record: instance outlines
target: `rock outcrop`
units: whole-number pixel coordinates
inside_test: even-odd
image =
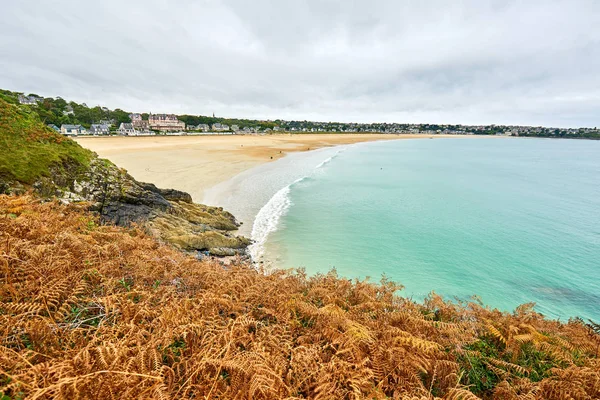
[[[140,224],[153,234],[185,251],[207,251],[215,255],[234,255],[244,253],[250,240],[231,234],[240,226],[232,215],[220,208],[194,204],[190,194],[172,189],[159,189],[153,184],[138,182],[123,169],[85,149],[75,142],[51,130],[40,121],[38,116],[28,108],[8,103],[0,97],[0,194],[7,193],[20,194],[31,189],[41,198],[58,198],[66,202],[88,202],[91,210],[97,212],[103,222],[124,226],[134,223]]]
[[[102,222],[125,226],[135,223],[142,225],[152,234],[185,251],[206,251],[215,256],[244,255],[246,247],[251,243],[249,239],[231,234],[240,227],[234,216],[219,207],[212,207],[194,203],[188,193],[172,189],[161,189],[152,184],[137,181],[124,170],[119,168],[107,160],[94,157],[84,172],[80,171],[72,175],[65,173],[65,169],[56,170],[47,177],[41,177],[31,186],[37,194],[45,198],[56,197],[65,202],[88,202],[91,210],[99,214]],[[5,192],[22,191],[22,186],[15,182],[6,185]]]
[[[66,201],[90,201],[92,211],[97,211],[104,222],[109,222],[122,226],[137,223],[144,225],[151,233],[185,251],[208,251],[211,255],[224,256],[243,254],[250,241],[246,238],[233,235],[229,233],[238,229],[239,225],[234,216],[218,207],[212,207],[193,203],[191,197],[188,193],[172,189],[161,189],[152,184],[137,181],[123,170],[106,160],[96,158],[91,161],[89,170],[74,180],[67,190],[62,190],[55,194]]]

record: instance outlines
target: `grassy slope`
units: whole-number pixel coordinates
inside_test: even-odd
[[[8,103],[0,98],[0,179],[15,180],[27,184],[32,184],[36,179],[50,174],[50,167],[73,170],[74,169],[85,168],[92,156],[91,152],[83,148],[73,141],[57,133],[43,124],[35,113],[26,108]]]
[[[476,304],[452,305],[433,295],[425,304],[417,304],[393,294],[398,286],[384,280],[379,284],[349,281],[331,274],[306,277],[302,272],[280,271],[266,276],[243,264],[226,268],[215,262],[201,262],[161,244],[137,230],[98,225],[90,214],[55,203],[40,203],[28,197],[0,197],[0,398],[72,398],[249,399],[311,398],[324,399],[474,399],[479,398],[522,399],[600,399],[599,336],[579,321],[564,323],[546,320],[525,305],[512,314],[482,308]]]

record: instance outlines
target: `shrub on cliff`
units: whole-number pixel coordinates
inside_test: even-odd
[[[31,184],[39,178],[48,176],[52,173],[73,173],[85,169],[94,154],[83,148],[70,139],[63,136],[44,125],[39,119],[38,115],[26,107],[10,104],[0,98],[0,180],[11,181],[16,181],[26,184]]]

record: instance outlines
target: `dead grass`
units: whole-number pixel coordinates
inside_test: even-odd
[[[0,202],[0,390],[7,398],[47,399],[155,398],[159,399],[204,398],[271,399],[285,398],[368,399],[473,399],[481,397],[508,399],[594,399],[600,397],[600,365],[597,358],[600,339],[592,329],[575,320],[566,324],[545,320],[525,306],[511,314],[488,310],[474,304],[452,305],[433,295],[424,305],[394,295],[397,285],[384,280],[380,283],[352,282],[332,274],[307,277],[300,271],[280,271],[266,276],[242,264],[225,268],[217,262],[200,262],[160,243],[136,230],[97,225],[97,220],[81,210],[52,203],[43,204],[28,197],[1,197]]]

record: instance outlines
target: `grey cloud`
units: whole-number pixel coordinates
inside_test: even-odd
[[[165,111],[223,115],[232,117],[306,119],[371,122],[506,123],[560,126],[599,126],[600,92],[600,4],[592,0],[471,1],[457,2],[438,1],[278,0],[182,0],[76,1],[72,0],[42,1],[24,0],[0,6],[0,87],[139,111]]]

